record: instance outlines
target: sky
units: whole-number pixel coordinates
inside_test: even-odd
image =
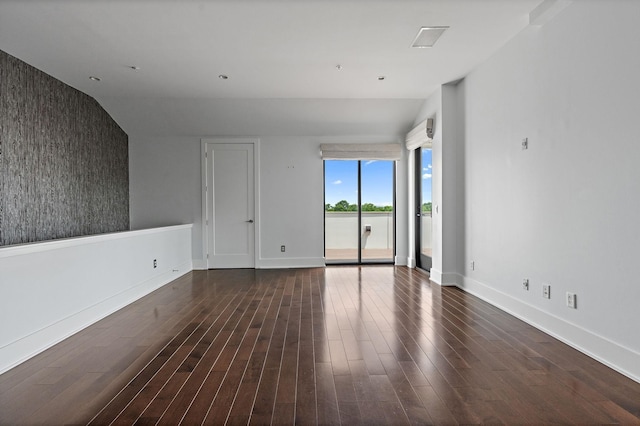
[[[346,200],[351,204],[356,204],[358,197],[357,191],[358,181],[358,160],[326,160],[325,165],[325,202],[334,205],[339,201]],[[372,203],[377,206],[393,206],[393,161],[369,160],[362,160],[362,203]],[[423,199],[426,195],[431,201],[431,150],[423,150],[423,166],[422,170],[423,184]]]
[[[422,177],[422,202],[432,202],[432,149],[422,149],[422,169],[421,173]]]

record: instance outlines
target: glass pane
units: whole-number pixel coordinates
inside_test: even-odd
[[[394,216],[393,207],[394,192],[393,188],[394,178],[394,161],[369,160],[371,161],[362,160],[361,165],[361,223],[362,227],[360,235],[362,248],[361,257],[363,262],[386,261],[393,261],[394,251]]]
[[[423,148],[421,150],[421,209],[421,253],[426,256],[432,257],[432,150]]]
[[[327,263],[349,263],[358,262],[358,160],[325,160],[325,256]]]

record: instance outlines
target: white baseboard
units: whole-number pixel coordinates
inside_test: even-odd
[[[462,283],[462,278],[459,274],[455,273],[444,273],[432,267],[430,271],[430,280],[435,283],[441,286],[460,286]]]
[[[554,337],[581,352],[595,359],[635,381],[640,383],[640,353],[634,351],[572,323],[521,301],[495,289],[486,284],[470,278],[461,276],[462,284],[458,286],[465,291],[495,306],[538,329]]]
[[[192,263],[190,261],[173,267],[158,275],[134,286],[121,293],[117,294],[48,326],[0,348],[0,374],[5,372],[89,326],[185,274],[192,270]]]
[[[430,270],[430,281],[434,282],[435,284],[442,285],[442,272],[432,267]]]
[[[443,273],[441,274],[442,278],[442,286],[455,286],[459,287],[462,285],[463,281],[463,277],[460,275],[456,273]]]
[[[256,269],[272,269],[295,268],[304,268],[325,267],[325,258],[260,258],[256,265]]]

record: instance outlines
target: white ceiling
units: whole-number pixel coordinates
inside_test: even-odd
[[[412,124],[422,102],[440,85],[463,77],[529,23],[529,14],[541,0],[222,0],[197,1],[193,0],[0,0],[0,48],[97,99],[130,135],[310,135],[403,134]],[[421,26],[450,26],[433,49],[414,49],[409,47]],[[100,83],[89,80],[91,75],[101,77]],[[230,76],[226,81],[218,78],[221,73]]]

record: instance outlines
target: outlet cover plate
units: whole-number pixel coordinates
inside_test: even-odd
[[[548,284],[543,284],[543,297],[547,299],[550,299],[550,285]]]

